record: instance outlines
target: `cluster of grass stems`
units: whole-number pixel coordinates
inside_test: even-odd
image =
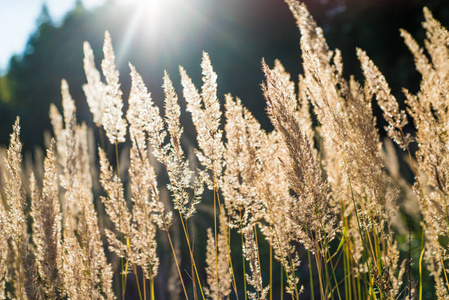
[[[110,36],[106,32],[101,76],[95,65],[92,49],[86,41],[84,48],[87,83],[83,87],[102,142],[95,144],[93,130],[77,122],[75,106],[66,81],[61,83],[63,114],[53,105],[50,110],[54,136],[48,139],[45,158],[37,151],[34,162],[22,161],[19,118],[14,125],[9,147],[1,151],[0,234],[0,299],[124,299],[130,285],[135,285],[139,299],[285,299],[423,299],[426,288],[438,299],[449,299],[447,240],[449,231],[448,201],[449,193],[449,33],[424,8],[426,37],[424,50],[404,29],[401,34],[412,53],[422,78],[420,91],[415,95],[404,89],[407,108],[402,110],[381,73],[363,50],[356,50],[365,79],[363,83],[344,78],[340,51],[329,50],[323,35],[304,5],[294,0],[286,0],[300,28],[304,74],[294,83],[280,62],[276,61],[272,68],[262,61],[265,78],[262,88],[266,101],[266,110],[274,129],[267,133],[237,97],[225,95],[224,116],[217,94],[217,76],[213,70],[208,54],[204,53],[202,63],[203,84],[199,92],[184,69],[180,67],[182,94],[196,132],[196,150],[186,153],[178,96],[167,72],[163,79],[164,101],[163,114],[153,100],[136,68],[130,64],[132,82],[127,111],[123,117],[123,101]],[[389,138],[382,144],[372,112],[373,99],[382,110]],[[206,237],[196,233],[190,218],[204,218],[205,210],[214,218]],[[407,162],[414,177],[413,182],[407,181],[399,170],[399,161]],[[413,137],[403,131],[410,117],[415,125]],[[270,248],[268,254],[260,253],[264,247]],[[391,140],[402,150],[398,154]],[[160,255],[167,250],[171,255]]]

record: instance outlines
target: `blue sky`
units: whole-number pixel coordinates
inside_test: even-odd
[[[22,53],[24,49],[29,36],[36,29],[36,20],[39,15],[44,1],[47,5],[51,16],[55,22],[61,21],[64,16],[75,4],[76,0],[0,0],[0,74],[6,70],[10,57],[14,54],[18,54]],[[92,8],[101,5],[106,0],[81,0],[86,8]]]

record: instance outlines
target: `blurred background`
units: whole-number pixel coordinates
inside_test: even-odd
[[[22,140],[26,150],[43,144],[43,132],[51,129],[48,114],[50,102],[61,107],[60,84],[62,77],[67,80],[78,110],[78,119],[92,126],[92,119],[81,87],[86,81],[83,69],[83,41],[88,41],[93,48],[98,69],[103,58],[102,49],[105,29],[111,33],[125,101],[129,92],[130,80],[128,62],[132,63],[142,75],[156,102],[162,103],[162,78],[164,69],[168,71],[180,97],[179,64],[184,67],[197,85],[201,85],[201,51],[209,52],[213,66],[218,75],[218,96],[222,101],[226,92],[241,98],[243,102],[262,123],[265,128],[270,128],[264,110],[265,104],[260,88],[263,77],[260,61],[263,57],[271,66],[276,58],[280,59],[295,80],[301,71],[300,38],[294,19],[283,0],[145,0],[68,0],[60,1],[24,0],[14,1],[0,0],[1,31],[0,38],[0,144],[7,144],[14,119],[18,114],[22,119]],[[330,48],[339,48],[342,52],[346,75],[354,74],[356,79],[363,80],[355,52],[355,46],[364,49],[384,74],[397,98],[402,100],[401,88],[406,87],[413,92],[418,91],[419,75],[414,69],[413,59],[399,35],[399,28],[407,29],[421,44],[424,38],[422,7],[426,4],[443,25],[449,24],[449,0],[309,0],[305,1],[317,22],[323,29]]]
[[[21,117],[21,137],[25,151],[44,146],[44,131],[52,132],[48,113],[51,102],[61,108],[60,84],[63,77],[68,81],[71,93],[76,102],[78,120],[95,128],[81,87],[86,81],[83,68],[83,41],[91,43],[98,69],[103,58],[102,49],[105,29],[111,34],[125,102],[125,109],[130,87],[130,80],[128,62],[132,63],[143,78],[156,103],[162,106],[163,98],[162,81],[163,71],[167,70],[184,107],[180,84],[179,65],[183,66],[197,86],[201,86],[201,51],[207,51],[218,77],[218,97],[223,102],[226,92],[239,97],[267,130],[271,128],[265,113],[265,103],[260,87],[264,79],[261,67],[262,57],[271,67],[275,59],[279,59],[295,81],[301,70],[300,35],[293,17],[283,0],[45,0],[0,0],[0,145],[8,144],[12,125],[17,115]],[[421,25],[423,18],[422,8],[425,4],[445,27],[449,26],[449,0],[304,0],[323,32],[331,49],[338,48],[342,51],[345,76],[354,75],[357,80],[364,81],[354,48],[363,48],[384,74],[395,96],[403,103],[402,87],[416,93],[419,89],[420,76],[415,69],[413,58],[399,35],[399,27],[408,30],[422,46],[425,35]],[[195,142],[194,131],[189,120],[190,116],[182,111],[187,141]],[[202,236],[211,219],[209,210],[209,219],[197,218],[198,236]],[[307,283],[308,269],[305,263],[299,271]],[[158,279],[162,284],[170,278],[167,270]],[[197,249],[205,249],[205,239],[196,244]],[[267,247],[263,247],[261,256],[267,257]],[[374,103],[374,113],[381,115]],[[166,260],[160,269],[168,268]],[[186,265],[189,259],[185,256],[183,260]],[[382,135],[383,126],[378,124]],[[307,289],[303,297],[309,296]]]

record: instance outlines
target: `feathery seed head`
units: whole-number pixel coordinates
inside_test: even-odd
[[[93,119],[97,126],[101,126],[103,121],[104,104],[103,97],[103,93],[104,85],[101,81],[100,74],[96,67],[93,52],[88,42],[84,42],[83,46],[84,52],[84,68],[86,76],[87,83],[82,86],[84,93],[85,93],[87,102],[89,106],[90,110],[93,115]]]
[[[202,94],[200,95],[191,80],[186,73],[184,69],[180,66],[181,79],[181,83],[183,87],[183,94],[187,104],[187,110],[192,114],[192,120],[197,132],[197,139],[199,147],[202,150],[197,152],[198,159],[206,168],[212,172],[213,179],[215,184],[223,169],[223,160],[222,158],[224,149],[222,141],[222,131],[219,127],[221,122],[221,115],[220,104],[217,97],[217,76],[212,67],[208,54],[203,51],[203,58],[201,63],[203,78]]]
[[[103,48],[104,58],[101,65],[103,73],[108,84],[104,86],[103,93],[104,109],[102,122],[107,136],[112,144],[115,144],[125,142],[126,128],[126,122],[122,117],[123,112],[122,111],[123,104],[122,99],[122,92],[120,89],[119,74],[115,66],[115,58],[109,33],[106,30],[105,35],[105,39]]]

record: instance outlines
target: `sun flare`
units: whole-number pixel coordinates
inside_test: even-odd
[[[163,12],[175,5],[176,0],[121,0],[120,3],[127,6],[134,6],[136,9],[145,13],[155,14]]]
[[[134,39],[137,38],[137,32],[143,33],[144,35],[140,35],[139,38],[144,38],[151,42],[151,44],[155,46],[160,42],[162,37],[169,35],[170,36],[176,36],[172,20],[182,4],[180,0],[119,0],[124,9],[133,9],[133,18],[126,20],[127,26],[126,33],[119,42],[117,57],[118,62],[122,62],[122,59],[128,51]]]

